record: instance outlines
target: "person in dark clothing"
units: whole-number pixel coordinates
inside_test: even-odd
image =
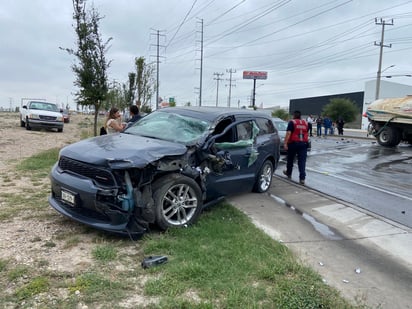
[[[322,130],[323,120],[321,116],[318,116],[316,120],[317,130],[317,136],[321,137],[322,135]]]
[[[343,119],[340,116],[336,123],[337,125],[338,133],[339,135],[343,135],[343,131],[344,123],[345,123]]]
[[[323,119],[324,130],[324,135],[325,137],[329,134],[333,135],[332,130],[332,122],[330,118],[326,115],[325,116]]]
[[[142,118],[139,112],[139,108],[135,105],[131,105],[129,109],[129,110],[131,117],[128,121],[128,126],[129,126],[133,123]]]
[[[287,152],[287,163],[286,168],[283,172],[289,179],[291,178],[293,167],[295,157],[297,156],[299,172],[299,180],[300,184],[304,185],[305,183],[306,174],[305,170],[307,154],[308,144],[308,125],[306,121],[301,119],[301,112],[296,110],[293,114],[293,119],[289,121],[286,134],[284,141],[284,148]]]

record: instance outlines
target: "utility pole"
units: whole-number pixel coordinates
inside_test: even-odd
[[[232,74],[237,72],[235,71],[237,70],[233,70],[232,68],[228,70],[225,71],[228,73],[230,73],[229,84],[229,92],[228,103],[228,107],[232,106],[231,105],[231,96],[232,80]],[[234,84],[233,86],[235,86]]]
[[[202,84],[203,66],[203,19],[201,19],[200,22],[201,26],[201,30],[200,32],[201,36],[200,43],[200,72],[199,97],[199,106],[203,105],[202,104]]]
[[[156,30],[157,41],[156,46],[157,51],[156,56],[156,109],[158,109],[159,103],[159,73],[160,55],[160,36],[166,36],[159,33],[161,32],[160,30]],[[163,45],[162,47],[164,47]]]
[[[215,71],[214,75],[217,76],[217,77],[213,79],[217,81],[217,87],[216,102],[216,108],[218,105],[218,99],[219,85],[219,81],[222,80],[220,77],[221,76],[225,73],[216,73]]]
[[[389,22],[386,21],[381,18],[378,22],[378,20],[379,19],[375,18],[375,24],[378,25],[382,25],[381,38],[381,40],[378,44],[375,40],[374,44],[375,46],[379,46],[380,48],[379,64],[378,67],[377,76],[376,87],[375,100],[379,99],[380,89],[380,85],[382,69],[382,65],[383,47],[387,47],[391,48],[392,44],[386,45],[384,45],[384,35],[385,25],[393,25],[393,19]]]

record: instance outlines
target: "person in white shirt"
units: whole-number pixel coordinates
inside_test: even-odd
[[[306,120],[308,124],[308,132],[310,137],[314,136],[312,134],[312,125],[314,121],[313,117],[311,116],[313,115],[309,115]]]
[[[109,112],[109,114],[105,124],[105,128],[108,134],[109,133],[122,132],[126,125],[121,123],[121,115],[117,107],[112,107]]]

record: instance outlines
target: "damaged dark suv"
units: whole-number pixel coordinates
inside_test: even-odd
[[[128,235],[140,235],[148,231],[151,224],[155,224],[162,229],[184,226],[194,223],[204,208],[230,195],[252,191],[262,193],[269,189],[279,158],[279,136],[269,116],[252,110],[205,107],[191,107],[183,108],[173,107],[158,110],[144,117],[123,132],[90,138],[65,147],[60,151],[59,160],[53,167],[51,173],[51,194],[49,198],[50,205],[60,213],[74,220],[101,230]]]

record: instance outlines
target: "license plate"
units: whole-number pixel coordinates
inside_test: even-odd
[[[72,205],[73,207],[75,204],[75,195],[66,191],[61,190],[63,191],[61,191],[61,196],[62,200]]]

